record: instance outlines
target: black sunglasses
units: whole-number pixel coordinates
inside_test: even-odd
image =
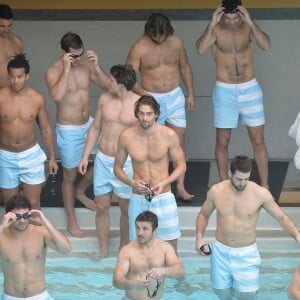
[[[145,194],[145,199],[149,202],[153,201],[152,200],[155,196],[155,194],[151,189],[150,183],[146,183],[145,185],[151,192],[149,194]]]
[[[224,13],[229,14],[234,14],[239,12],[239,9],[237,8],[224,8]]]
[[[16,221],[20,220],[22,217],[24,220],[28,220],[30,217],[32,215],[27,212],[23,214],[17,214],[19,213],[14,214],[16,215]]]
[[[147,289],[148,297],[151,298],[155,298],[158,292],[158,290],[161,284],[161,282],[159,278],[157,278],[156,281],[156,287],[152,294],[150,292],[148,288]]]

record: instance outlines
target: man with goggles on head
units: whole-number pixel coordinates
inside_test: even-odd
[[[255,157],[257,164],[262,186],[268,188],[268,156],[266,146],[264,140],[264,124],[265,122],[262,90],[254,75],[254,66],[253,59],[256,45],[263,50],[268,50],[270,46],[270,40],[268,35],[262,31],[256,23],[251,18],[248,11],[242,5],[240,0],[223,0],[221,5],[214,11],[212,19],[204,32],[196,42],[196,48],[200,54],[204,54],[211,48],[216,65],[216,73],[217,81],[213,92],[214,114],[214,125],[216,128],[216,144],[215,153],[220,180],[226,180],[228,175],[228,148],[230,141],[232,128],[236,128],[239,123],[246,125],[251,143],[253,147]]]
[[[62,196],[67,218],[67,228],[71,235],[78,237],[83,237],[87,234],[81,230],[78,226],[74,210],[75,198],[84,204],[89,209],[95,210],[96,206],[93,200],[89,199],[84,193],[87,187],[92,184],[93,168],[89,168],[85,176],[78,184],[77,188],[74,187],[76,177],[78,172],[77,168],[81,160],[85,145],[87,132],[92,124],[93,120],[90,114],[90,84],[91,80],[98,88],[108,88],[109,79],[99,65],[98,56],[93,50],[84,51],[84,46],[80,36],[72,32],[67,32],[61,39],[61,57],[48,70],[46,74],[46,82],[50,93],[57,107],[56,122],[56,130],[57,146],[63,169]]]
[[[31,299],[40,300],[52,300],[53,298],[48,294],[44,277],[45,273],[45,265],[47,246],[61,253],[65,254],[71,252],[71,245],[67,238],[58,230],[53,225],[45,216],[41,210],[31,209],[31,205],[26,197],[17,194],[8,200],[5,207],[6,212],[2,219],[0,226],[0,264],[4,277],[4,293],[1,299],[6,300]],[[30,224],[30,220],[36,224],[40,224],[41,226]]]

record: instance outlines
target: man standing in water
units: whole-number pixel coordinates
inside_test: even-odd
[[[0,88],[6,86],[10,84],[8,75],[7,70],[7,65],[10,59],[12,59],[15,55],[23,53],[23,43],[20,37],[13,32],[12,33],[13,19],[13,11],[8,5],[4,4],[0,4],[0,46],[1,44],[0,51]]]
[[[258,26],[251,18],[247,10],[241,4],[241,0],[223,0],[221,6],[218,7],[213,14],[212,19],[205,31],[196,42],[197,49],[200,54],[204,54],[211,48],[216,65],[216,71],[217,81],[213,92],[214,114],[214,124],[216,128],[216,142],[215,153],[220,180],[227,180],[228,160],[228,148],[231,136],[231,129],[237,127],[239,121],[247,126],[249,137],[254,150],[254,155],[258,169],[262,186],[268,188],[268,155],[264,140],[264,125],[265,121],[263,103],[263,97],[261,89],[254,76],[254,72],[253,59],[256,45],[263,50],[268,50],[270,46],[270,40],[268,35],[261,30]]]
[[[217,220],[216,239],[212,246],[211,257],[211,279],[214,290],[220,299],[225,300],[233,299],[233,295],[237,295],[237,299],[257,299],[257,295],[259,287],[259,272],[261,261],[260,255],[256,243],[256,227],[261,209],[265,209],[267,213],[277,220],[284,229],[300,244],[300,234],[297,228],[293,222],[276,203],[268,189],[264,188],[249,180],[252,166],[251,161],[248,157],[243,155],[235,157],[231,162],[230,167],[230,180],[225,180],[212,186],[209,191],[206,199],[198,215],[196,223],[196,250],[200,254],[210,254],[210,248],[204,241],[204,234],[210,217],[214,210],[216,210]]]
[[[77,168],[81,159],[85,145],[87,132],[92,123],[92,119],[90,115],[90,91],[89,89],[91,81],[101,88],[107,88],[108,84],[108,77],[99,66],[97,54],[92,49],[85,52],[82,40],[76,33],[68,32],[61,38],[61,45],[62,53],[60,59],[53,64],[48,70],[46,74],[46,80],[48,88],[57,108],[56,120],[57,122],[56,129],[57,145],[63,168],[62,194],[67,218],[67,228],[71,235],[78,237],[83,237],[87,234],[80,229],[77,223],[74,207],[75,197],[79,200],[87,207],[94,210],[96,209],[95,202],[84,195],[84,191],[92,182],[93,169],[91,168],[78,186],[76,194],[74,184],[78,172]]]
[[[4,277],[4,293],[1,299],[4,300],[30,299],[43,300],[53,300],[46,290],[45,273],[45,266],[47,246],[61,253],[66,254],[71,251],[71,245],[67,238],[58,230],[54,226],[45,216],[42,211],[31,209],[31,205],[27,198],[17,194],[7,201],[5,209],[6,212],[2,219],[0,226],[0,264]],[[30,220],[39,226],[29,224]]]
[[[150,298],[155,299],[161,299],[163,292],[164,279],[167,277],[174,278],[179,278],[184,276],[184,267],[170,244],[153,236],[158,226],[158,219],[156,215],[149,211],[144,211],[137,216],[135,222],[136,240],[132,241],[120,250],[116,267],[114,272],[113,283],[115,287],[126,290],[126,299],[139,300],[145,300]]]

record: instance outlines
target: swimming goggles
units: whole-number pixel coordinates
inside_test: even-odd
[[[145,195],[145,199],[149,202],[151,202],[154,197],[155,197],[155,193],[153,192],[151,188],[150,183],[146,183],[145,185],[150,191],[150,193],[146,194]]]
[[[20,220],[22,217],[24,220],[28,220],[29,219],[31,215],[27,212],[23,214],[21,214],[15,213],[16,217],[16,221]]]
[[[148,286],[147,289],[148,297],[151,298],[155,298],[158,292],[158,290],[161,284],[161,282],[159,278],[157,278],[156,281],[156,286],[152,294],[150,292]],[[147,277],[146,278],[147,280]]]

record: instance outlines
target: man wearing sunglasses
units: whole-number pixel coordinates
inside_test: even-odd
[[[179,278],[184,276],[184,268],[179,258],[170,244],[155,237],[154,236],[158,226],[158,220],[157,215],[150,211],[144,211],[136,217],[135,222],[136,240],[132,241],[121,249],[118,255],[118,259],[113,278],[113,283],[115,287],[126,290],[126,299],[138,300],[155,299],[162,299],[164,279],[167,277],[174,278]]]
[[[0,224],[0,263],[4,278],[4,293],[1,299],[5,300],[12,299],[29,299],[44,300],[52,300],[52,297],[48,294],[44,277],[45,273],[45,265],[47,246],[61,253],[66,254],[71,251],[71,246],[69,240],[58,230],[54,226],[45,216],[41,210],[31,209],[31,205],[27,198],[17,194],[7,201],[5,208],[5,213]],[[31,224],[31,221],[37,224],[41,226]]]
[[[213,93],[214,115],[214,125],[216,129],[216,139],[215,154],[220,180],[226,180],[228,177],[228,147],[230,142],[232,129],[237,127],[239,123],[246,125],[249,137],[253,148],[262,186],[268,188],[268,156],[264,138],[264,124],[265,122],[262,90],[254,75],[254,64],[253,60],[256,45],[263,50],[268,50],[270,46],[270,39],[251,18],[249,13],[239,0],[223,0],[221,5],[214,11],[212,19],[204,32],[196,42],[197,51],[201,54],[205,54],[211,47],[213,57],[216,64],[216,73],[217,81]]]
[[[98,63],[98,55],[92,50],[85,51],[83,43],[81,39],[76,33],[68,32],[61,38],[61,57],[48,70],[46,74],[46,82],[50,93],[56,105],[57,110],[56,119],[56,131],[57,145],[63,168],[62,195],[67,218],[67,229],[74,237],[84,237],[86,234],[78,227],[74,209],[75,197],[87,207],[95,211],[96,207],[95,202],[84,195],[86,189],[92,182],[93,169],[90,168],[84,178],[80,181],[76,190],[74,186],[77,173],[77,168],[81,159],[85,145],[87,132],[92,123],[92,119],[90,115],[90,81],[100,88],[108,88],[108,77],[101,68]]]
[[[149,95],[144,95],[136,102],[134,112],[135,116],[139,123],[126,129],[120,134],[114,168],[115,175],[126,184],[132,187],[133,191],[130,199],[128,212],[129,216],[129,236],[130,240],[135,240],[135,219],[138,214],[146,210],[154,211],[157,215],[159,224],[156,236],[161,239],[170,243],[177,252],[177,241],[180,236],[180,232],[177,206],[175,197],[171,190],[171,183],[175,181],[186,172],[186,167],[184,154],[180,145],[178,137],[174,131],[166,126],[160,125],[156,121],[160,113],[160,107],[154,97]],[[124,172],[123,167],[128,156],[131,157],[133,170],[133,180]],[[172,172],[169,172],[169,161],[173,162],[174,168]]]

